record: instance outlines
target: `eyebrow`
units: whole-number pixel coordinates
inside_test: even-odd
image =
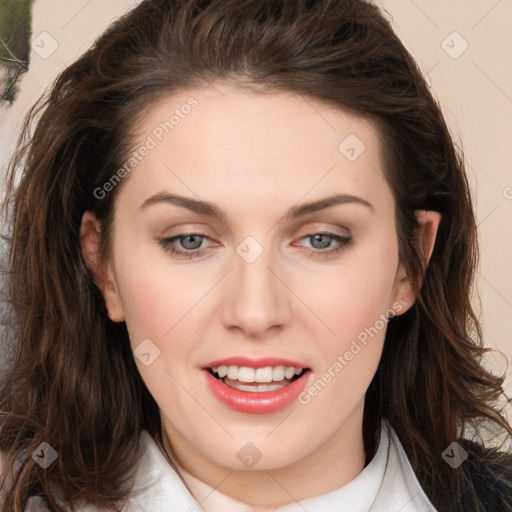
[[[224,221],[225,216],[221,209],[216,205],[212,203],[165,192],[160,192],[146,199],[139,208],[144,209],[154,204],[167,203],[182,207],[190,210],[196,213],[212,217]],[[328,197],[296,206],[291,208],[285,213],[284,218],[289,219],[293,219],[307,215],[334,206],[344,204],[357,204],[362,205],[374,211],[373,205],[360,197],[348,194],[339,194]]]

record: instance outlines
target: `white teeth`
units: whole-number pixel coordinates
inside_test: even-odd
[[[254,368],[244,367],[242,367],[238,369],[238,376],[237,381],[242,382],[250,383],[255,381],[255,372]]]
[[[227,377],[230,379],[237,380],[238,378],[238,372],[239,368],[236,366],[229,366],[227,370]]]
[[[241,391],[258,392],[265,392],[272,391],[283,388],[288,384],[283,382],[281,383],[270,383],[272,384],[267,383],[255,385],[253,384],[245,384],[237,381],[235,382],[231,382],[226,385],[232,387]]]
[[[260,368],[256,369],[255,374],[255,382],[266,383],[272,382],[273,378],[273,368],[271,367],[263,367],[265,368]]]
[[[233,380],[237,380],[244,383],[264,383],[279,382],[285,379],[291,380],[295,375],[299,376],[303,372],[303,368],[287,367],[283,366],[256,368],[244,367],[221,365],[217,367],[212,367],[212,369],[221,379],[227,376],[228,379]]]
[[[294,377],[295,375],[295,368],[293,367],[286,367],[284,373],[286,379],[290,379]]]
[[[273,369],[273,380],[276,381],[280,381],[284,379],[285,375],[285,367],[283,366],[278,366]]]

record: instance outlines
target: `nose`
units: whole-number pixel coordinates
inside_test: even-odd
[[[234,269],[230,272],[225,284],[225,299],[222,309],[222,321],[226,328],[233,330],[238,329],[244,332],[247,337],[260,338],[267,336],[269,332],[281,329],[289,322],[290,317],[289,290],[283,282],[283,277],[279,276],[278,268],[270,250],[265,250],[256,260],[249,263],[236,253],[234,255]]]

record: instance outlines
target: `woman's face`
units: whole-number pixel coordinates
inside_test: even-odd
[[[113,285],[104,290],[111,319],[126,322],[140,374],[161,410],[163,427],[179,459],[204,460],[230,468],[276,469],[305,459],[340,457],[329,448],[344,438],[346,452],[361,449],[361,425],[365,393],[379,364],[388,317],[404,312],[410,305],[407,280],[400,266],[392,194],[384,178],[377,128],[373,123],[313,99],[277,93],[262,95],[214,83],[204,90],[189,90],[154,105],[137,126],[137,140],[116,200],[111,258],[106,271]],[[212,375],[212,367],[219,373],[230,371],[224,383]],[[301,372],[294,382],[286,378]]]

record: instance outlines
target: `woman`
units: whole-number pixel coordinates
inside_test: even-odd
[[[504,382],[481,367],[481,329],[470,305],[469,292],[476,263],[476,228],[462,157],[456,151],[439,108],[413,60],[376,7],[363,1],[147,0],[111,26],[85,55],[63,72],[48,95],[30,114],[11,170],[6,210],[12,222],[9,286],[15,319],[13,360],[0,391],[0,448],[3,452],[5,509],[200,511],[306,510],[311,511],[512,511],[511,455],[485,446],[484,429],[510,440],[512,430],[496,406]]]

